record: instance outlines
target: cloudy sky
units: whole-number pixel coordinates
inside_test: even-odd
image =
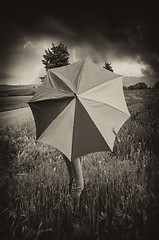
[[[158,15],[158,8],[153,1],[135,1],[119,1],[99,1],[79,1],[39,1],[39,2],[27,0],[25,1],[13,1],[10,3],[6,0],[1,9],[0,20],[1,37],[0,38],[0,84],[23,84],[34,83],[36,76],[43,72],[44,67],[41,61],[45,50],[51,47],[51,43],[59,44],[61,41],[67,45],[70,55],[70,63],[77,61],[85,57],[89,57],[94,61],[101,65],[105,62],[110,62],[115,72],[127,76],[134,76],[159,77],[159,38]]]

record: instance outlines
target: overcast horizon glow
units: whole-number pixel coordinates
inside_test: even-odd
[[[141,76],[153,78],[159,77],[159,34],[156,25],[158,21],[158,5],[153,1],[151,4],[146,1],[116,1],[115,3],[111,1],[101,1],[95,2],[87,0],[78,1],[74,4],[70,1],[47,1],[43,2],[29,1],[23,5],[20,1],[16,0],[9,3],[6,0],[3,4],[3,9],[7,9],[7,11],[2,11],[0,18],[0,25],[2,33],[0,40],[0,84],[27,84],[33,82],[39,72],[43,66],[41,61],[45,48],[50,48],[52,42],[56,44],[62,41],[68,48],[70,55],[70,63],[88,56],[95,62],[101,65],[105,62],[110,62],[115,72],[127,76]]]
[[[10,67],[8,67],[9,74],[9,78],[3,82],[1,80],[1,84],[5,83],[6,84],[12,84],[10,85],[19,84],[36,84],[40,83],[39,76],[45,74],[45,70],[42,61],[43,57],[42,57],[45,52],[45,49],[51,48],[51,43],[52,43],[49,39],[44,41],[34,42],[30,41],[26,39],[27,41],[19,46],[18,47],[13,59],[10,59],[11,63]],[[109,59],[105,59],[105,62],[110,62],[113,69],[115,73],[125,76],[141,77],[144,76],[141,71],[144,67],[144,65],[130,58],[124,58],[120,60],[113,55],[113,56],[110,55]],[[76,47],[68,48],[69,54],[70,54],[69,58],[69,62],[71,63],[82,60],[84,57],[88,57],[92,58],[96,57],[96,61],[102,68],[104,64],[104,60],[97,53],[92,51],[86,46],[82,47]],[[55,39],[54,43],[57,44],[61,41]]]

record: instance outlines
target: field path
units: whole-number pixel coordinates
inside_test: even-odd
[[[24,107],[26,108],[22,108],[14,110],[13,110],[2,112],[0,112],[0,129],[2,129],[8,126],[13,124],[23,122],[21,121],[26,120],[33,119],[33,117],[32,113],[30,109],[30,107]]]

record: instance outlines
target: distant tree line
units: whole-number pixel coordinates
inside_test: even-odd
[[[45,67],[46,71],[49,69],[55,68],[67,65],[69,65],[69,53],[67,49],[67,46],[61,42],[57,45],[56,47],[54,43],[52,43],[52,47],[49,49],[45,50],[45,55],[44,53],[42,61]],[[126,86],[123,87],[125,91],[126,90],[145,89],[149,88],[148,87],[147,84],[143,82],[140,82],[134,85]],[[103,68],[112,72],[113,72],[113,69],[110,62],[105,62]],[[159,88],[159,80],[154,86],[153,88]],[[45,77],[45,75],[40,77],[41,81],[43,81]]]
[[[159,81],[157,81],[154,86],[154,88],[159,88]]]
[[[106,64],[105,62],[103,68],[105,68],[105,69],[110,71],[113,72],[113,67],[112,69],[111,63],[106,62]]]
[[[43,56],[44,60],[43,58],[42,61],[45,66],[46,72],[49,69],[51,69],[68,65],[70,64],[69,61],[69,53],[67,49],[67,46],[61,42],[56,46],[55,46],[53,42],[52,45],[51,49],[45,50],[45,54]],[[45,75],[40,77],[41,81],[43,81],[45,77]]]
[[[142,82],[140,82],[138,83],[133,85],[127,86],[123,86],[123,89],[126,90],[130,90],[143,89],[147,89],[152,87],[148,87],[146,83]],[[159,88],[159,81],[157,82],[156,82],[154,86],[151,88]]]
[[[147,89],[148,88],[147,84],[143,82],[139,82],[139,83],[133,85],[127,86],[129,87],[125,86],[124,87],[125,90],[129,90],[142,89]]]
[[[51,69],[63,66],[69,65],[69,53],[67,49],[67,46],[61,42],[57,45],[56,47],[54,43],[52,43],[52,47],[49,49],[45,50],[45,54],[43,56],[42,62],[44,65],[47,73],[48,68],[49,69]],[[112,69],[111,63],[105,62],[103,68],[104,68],[108,70],[113,72],[113,67]],[[45,75],[40,77],[41,81],[43,81],[45,77]]]

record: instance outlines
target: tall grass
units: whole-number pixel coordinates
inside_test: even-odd
[[[11,126],[1,133],[1,142],[0,149],[1,153],[0,162],[0,191],[1,197],[0,212],[1,216],[0,233],[1,239],[8,240],[56,239],[57,240],[75,239],[124,240],[155,239],[155,235],[158,231],[159,215],[159,162],[158,155],[159,131],[158,100],[159,102],[158,92],[153,90],[146,90],[144,91],[128,91],[125,93],[131,116],[121,129],[118,135],[121,141],[115,141],[114,152],[105,152],[90,154],[82,158],[85,183],[85,187],[81,197],[81,203],[79,217],[75,216],[72,210],[72,200],[68,193],[68,188],[69,178],[65,164],[59,151],[52,147],[35,142],[35,127],[33,121],[26,121],[18,125]]]

